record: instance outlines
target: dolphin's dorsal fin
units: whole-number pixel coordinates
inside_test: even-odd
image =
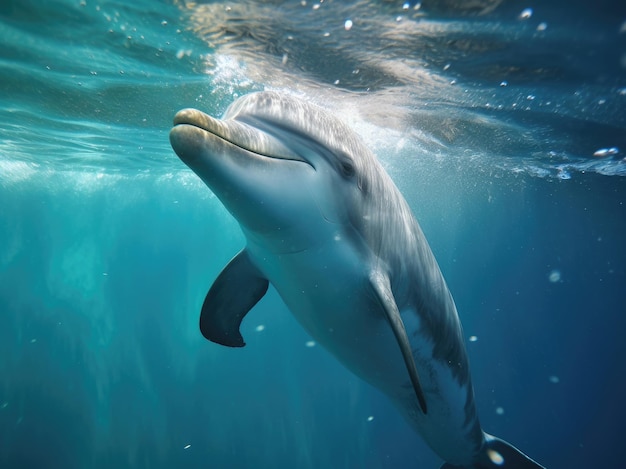
[[[269,283],[251,262],[245,248],[235,256],[223,269],[209,290],[203,304],[200,317],[200,329],[204,337],[213,342],[230,347],[243,347],[245,343],[239,329],[243,318],[250,310],[266,293]]]
[[[377,297],[381,305],[398,343],[405,362],[406,367],[420,406],[423,413],[427,414],[427,407],[425,397],[420,382],[409,340],[407,335],[406,330],[392,292],[388,276],[378,271],[373,271],[370,275],[370,282]]]

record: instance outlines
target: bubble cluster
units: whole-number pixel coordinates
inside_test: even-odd
[[[599,149],[594,152],[593,156],[597,158],[602,158],[606,157],[613,156],[619,153],[619,149],[616,147],[612,147],[608,148],[603,148]]]

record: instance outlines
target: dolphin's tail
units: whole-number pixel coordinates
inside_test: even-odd
[[[485,433],[485,442],[479,460],[470,466],[457,466],[446,463],[440,469],[494,469],[498,468],[505,469],[545,469],[545,467],[534,461],[519,450],[505,441]]]

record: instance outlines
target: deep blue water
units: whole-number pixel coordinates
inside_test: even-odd
[[[417,215],[454,296],[465,329],[479,411],[485,430],[507,439],[550,468],[623,467],[626,454],[622,436],[625,419],[626,303],[626,6],[621,2],[424,1],[419,9],[401,2],[230,2],[10,0],[0,6],[0,467],[15,468],[281,468],[439,468],[440,461],[407,426],[385,397],[349,373],[319,346],[313,346],[272,289],[243,322],[244,349],[228,349],[203,340],[197,326],[199,310],[210,283],[244,242],[237,225],[211,193],[174,155],[167,138],[174,112],[189,105],[218,115],[239,95],[266,88],[295,93],[332,110],[356,130],[375,151]]]

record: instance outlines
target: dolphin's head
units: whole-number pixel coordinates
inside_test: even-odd
[[[209,116],[195,109],[184,109],[176,114],[170,136],[171,145],[177,154],[212,190],[247,232],[265,233],[280,230],[307,230],[321,220],[334,224],[348,224],[352,205],[367,195],[374,171],[379,171],[375,157],[351,130],[331,114],[314,105],[291,96],[272,92],[260,92],[244,96],[230,106],[221,120]]]

